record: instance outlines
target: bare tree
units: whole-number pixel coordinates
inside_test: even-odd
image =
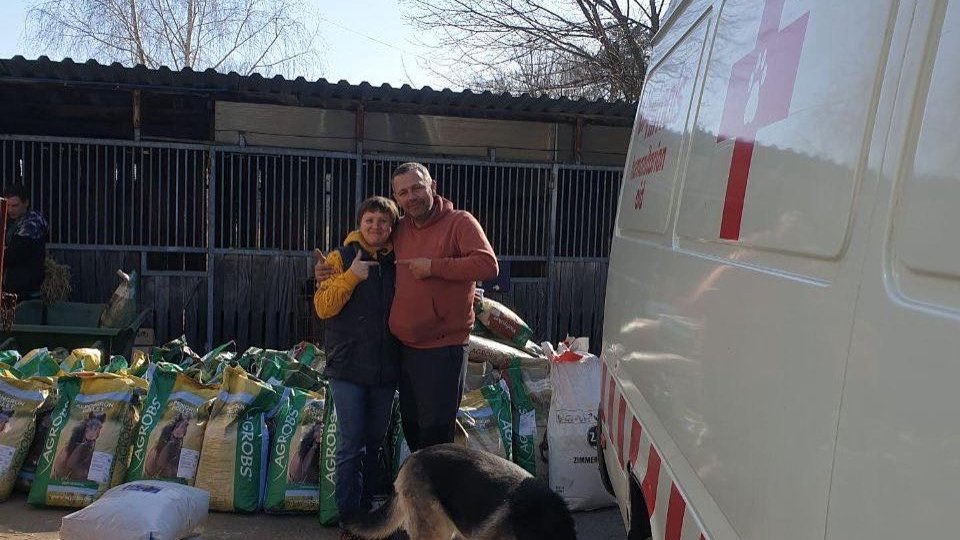
[[[303,7],[300,0],[37,0],[29,7],[27,17],[27,39],[34,46],[48,54],[57,53],[81,59],[93,58],[99,61],[141,64],[151,68],[166,66],[175,69],[186,67],[238,72],[245,75],[258,72],[268,75],[281,72],[287,75],[316,75],[319,62],[312,44],[316,36],[303,21]]]
[[[435,47],[446,57],[439,67],[452,72],[448,77],[461,84],[486,89],[585,97],[638,99],[647,67],[651,39],[658,30],[668,0],[403,0],[409,7],[406,17],[420,28],[440,34]]]

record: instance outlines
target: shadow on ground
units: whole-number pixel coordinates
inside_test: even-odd
[[[217,513],[210,513],[202,539],[218,540],[285,538],[300,538],[314,540],[338,540],[337,529],[321,526],[313,515],[270,515],[261,513],[248,515]],[[35,508],[26,503],[26,496],[14,493],[11,499],[0,504],[0,540],[57,540],[61,517],[73,511],[69,509]],[[626,538],[619,512],[615,508],[574,514],[580,540],[612,540]]]

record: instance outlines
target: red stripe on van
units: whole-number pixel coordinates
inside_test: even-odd
[[[739,240],[745,196],[754,146],[753,140],[738,140],[734,144],[723,208],[719,237],[723,239],[732,240]]]
[[[628,456],[628,462],[631,464],[635,464],[638,456],[640,442],[642,430],[641,426],[637,419],[632,417],[630,440],[630,446]]]
[[[600,402],[600,406],[599,411],[601,424],[604,418],[604,406],[606,402],[607,390],[607,385],[608,373],[607,366],[605,362],[601,362],[601,366],[602,372],[600,386],[601,393]]]
[[[605,405],[606,413],[608,421],[612,423],[613,417],[613,407],[615,392],[615,383],[612,377],[608,384],[608,388]],[[615,428],[611,426],[611,435],[613,435],[616,430]]]
[[[614,411],[613,409],[616,398],[616,389],[612,380],[611,380],[606,402],[604,405],[606,421],[608,425],[609,439],[611,445],[615,444],[618,429],[616,425]]]
[[[671,483],[671,488],[667,513],[664,540],[680,540],[681,537],[682,527],[686,504],[675,483]]]
[[[659,454],[651,443],[646,472],[643,480],[641,484],[641,488],[647,505],[648,515],[653,516],[655,508],[659,479],[661,460]]]
[[[619,398],[617,422],[617,455],[619,463],[621,469],[624,469],[624,455],[623,451],[624,435],[624,431],[623,426],[626,413],[626,402],[622,395]]]

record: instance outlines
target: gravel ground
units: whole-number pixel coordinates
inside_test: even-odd
[[[337,529],[321,527],[313,516],[279,516],[263,514],[244,515],[217,513],[211,513],[204,533],[201,538],[214,540],[285,538],[308,538],[312,540],[337,540]],[[60,518],[71,511],[63,509],[38,509],[27,505],[25,495],[15,494],[7,501],[0,504],[0,540],[57,540]],[[596,511],[575,513],[579,540],[612,540],[625,538],[625,533],[619,511],[615,508]]]

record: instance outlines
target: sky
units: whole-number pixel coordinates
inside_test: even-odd
[[[317,15],[311,24],[319,27],[321,39],[318,46],[325,65],[321,76],[333,81],[345,80],[354,84],[365,81],[377,86],[383,83],[399,86],[406,84],[416,87],[429,86],[436,88],[450,87],[451,83],[431,71],[428,60],[433,51],[421,43],[425,38],[401,16],[401,8],[397,0],[305,0],[308,9]],[[25,17],[30,0],[0,0],[0,58],[9,58],[19,54],[31,59],[41,55],[45,52],[28,50],[23,38]],[[87,60],[74,58],[75,62]]]

